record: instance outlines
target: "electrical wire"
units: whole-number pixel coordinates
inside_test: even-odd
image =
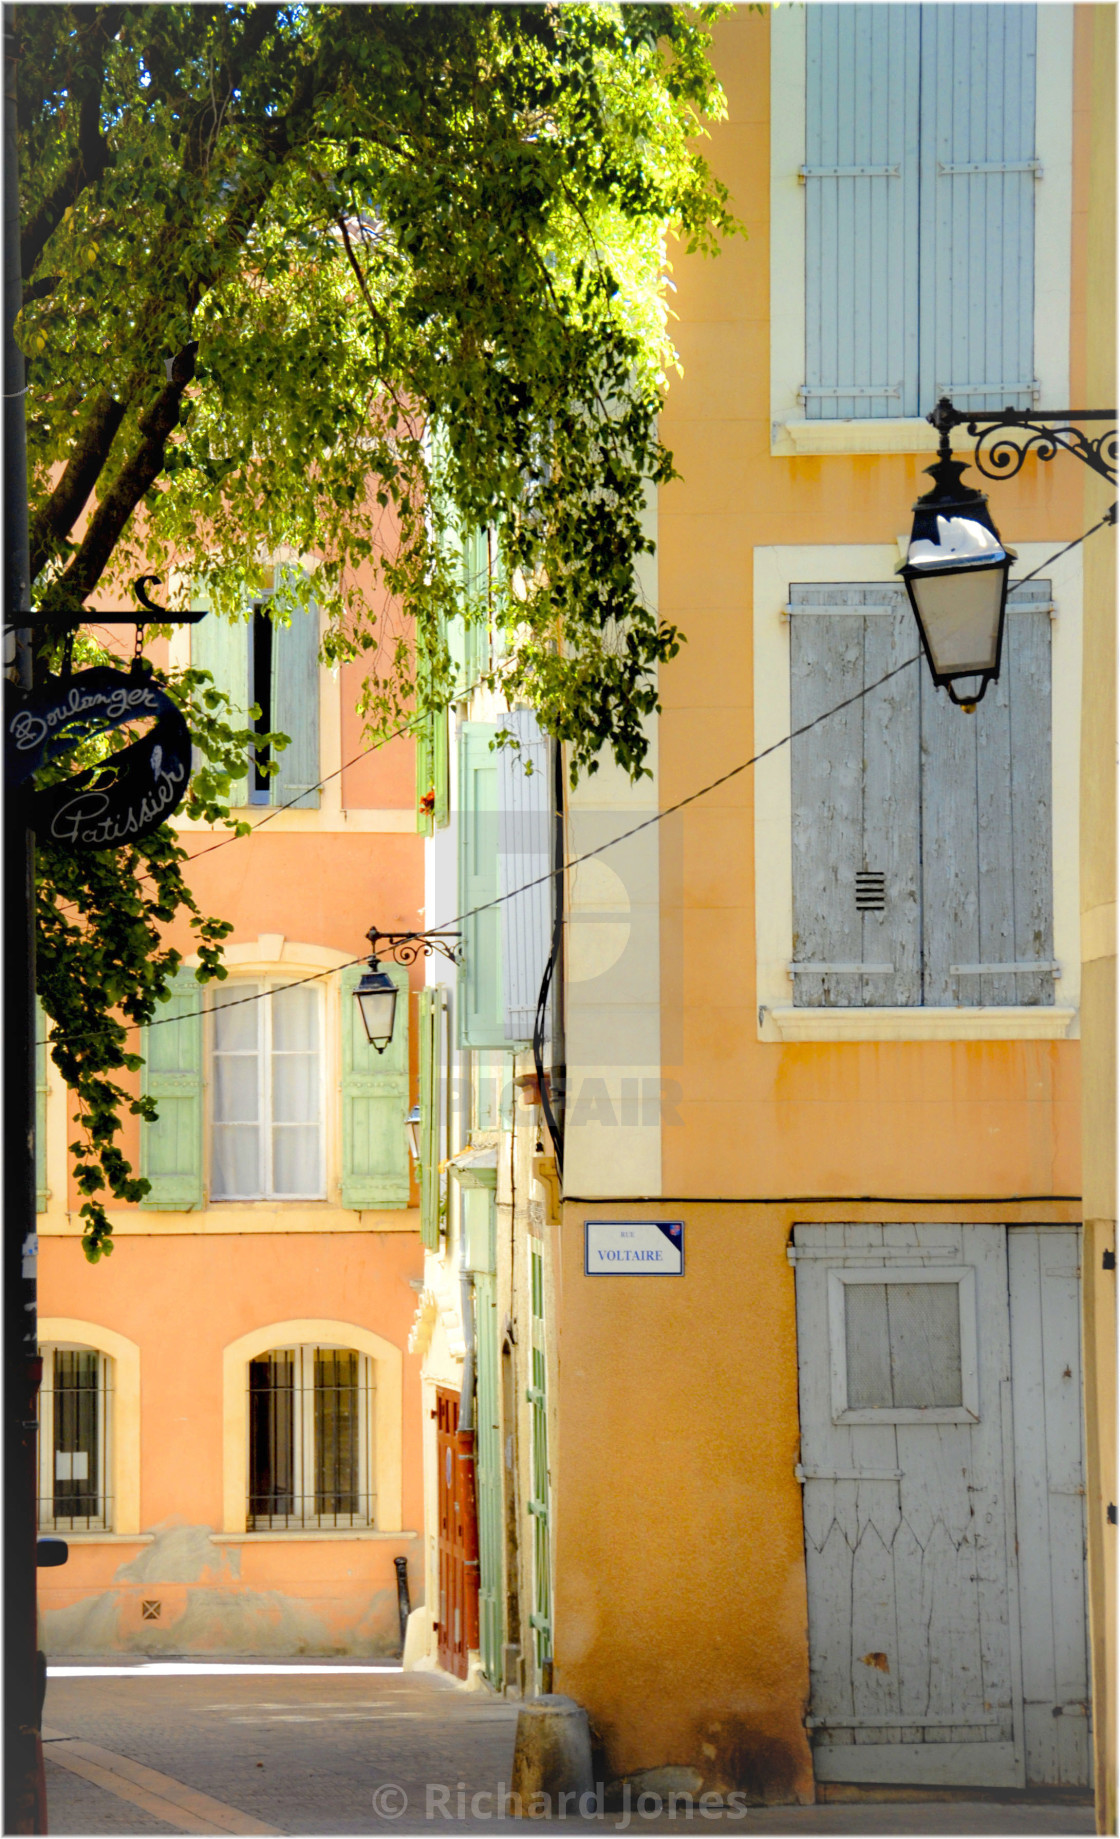
[[[440,924],[444,930],[460,927],[467,921],[559,876],[686,808],[841,711],[853,705],[921,659],[918,652],[881,677],[779,739],[702,787],[594,848],[567,860],[517,888],[500,895]],[[1029,574],[1009,584],[1009,592],[1035,577],[1102,527],[1117,522],[1117,508],[1114,504],[1102,518],[1081,536],[1052,555]],[[283,988],[296,988],[332,976],[337,971],[368,962],[366,954],[343,964],[293,981]],[[156,1017],[146,1023],[128,1022],[126,1028],[158,1026],[204,1014],[203,1008],[179,1017]],[[255,995],[237,998],[221,1007],[225,1008],[262,1000],[269,992],[259,992]],[[243,837],[232,835],[189,859],[193,861]],[[96,1038],[96,1030],[81,1036],[66,1036],[69,1041]],[[356,762],[351,761],[318,783],[322,784]],[[411,727],[411,722],[385,739],[398,738]],[[259,828],[288,805],[279,807],[253,829]],[[355,761],[383,743],[377,742],[357,756]]]
[[[550,883],[560,875],[660,822],[710,793],[842,710],[853,705],[920,660],[921,654],[915,654],[873,682],[802,725],[697,790],[597,846],[561,863],[519,887],[499,895],[441,923],[441,931],[457,928],[470,919],[503,904],[540,885]],[[284,988],[295,988],[333,975],[338,971],[368,962],[369,953],[342,964],[295,980]],[[156,1017],[144,1024],[129,1022],[128,1027],[154,1027],[195,1017],[206,1012],[201,1009],[175,1017]],[[269,992],[260,992],[221,1005],[225,1008],[262,1000]],[[67,1036],[69,1040],[93,1038],[95,1030],[83,1036]]]

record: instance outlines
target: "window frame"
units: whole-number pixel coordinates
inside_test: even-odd
[[[834,1425],[905,1425],[972,1424],[980,1422],[980,1398],[974,1265],[902,1265],[893,1263],[854,1269],[831,1269],[827,1271],[830,1367],[831,1414]],[[849,1285],[878,1284],[954,1283],[957,1287],[960,1316],[961,1404],[957,1406],[908,1407],[904,1406],[848,1407],[847,1393],[846,1289]]]
[[[758,1039],[831,1041],[1053,1039],[1078,1037],[1080,992],[1079,827],[1078,823],[1081,694],[1082,549],[1051,560],[1062,539],[1051,543],[1020,543],[1017,573],[1022,576],[1045,564],[1053,586],[1051,641],[1051,795],[1054,958],[1062,968],[1055,981],[1053,1006],[823,1008],[795,1007],[789,965],[793,958],[792,808],[789,748],[780,746],[754,768],[755,935]],[[790,625],[787,613],[790,583],[894,582],[902,541],[895,545],[759,546],[754,551],[753,648],[755,753],[783,740],[790,732]]]
[[[115,1362],[104,1350],[85,1341],[69,1339],[41,1340],[39,1349],[44,1375],[38,1394],[37,1463],[37,1524],[39,1532],[63,1534],[104,1534],[112,1531],[115,1517],[112,1395],[114,1390]],[[53,1511],[57,1463],[54,1371],[55,1355],[68,1352],[87,1353],[96,1356],[98,1379],[96,1390],[97,1440],[97,1497],[101,1510],[91,1515],[59,1515]],[[52,1510],[48,1515],[41,1510],[48,1499]]]
[[[354,1347],[320,1341],[267,1347],[245,1364],[247,1409],[250,1413],[246,1439],[246,1532],[366,1531],[377,1524],[377,1477],[374,1456],[374,1429],[376,1406],[376,1368],[368,1355]],[[320,1351],[342,1351],[357,1356],[359,1419],[357,1495],[368,1504],[368,1510],[346,1515],[315,1509],[316,1431],[316,1401],[315,1358]],[[293,1391],[299,1401],[293,1413],[292,1438],[293,1505],[291,1513],[255,1513],[252,1506],[253,1446],[250,1375],[253,1361],[289,1353],[294,1355]]]
[[[770,22],[770,411],[772,455],[934,452],[938,437],[921,416],[858,420],[808,419],[798,392],[805,380],[805,190],[799,172],[805,161],[805,62],[806,24],[804,7],[774,9]],[[1069,401],[1073,122],[1073,7],[1037,4],[1036,154],[1043,170],[1035,191],[1034,371],[1042,405],[1062,405]]]
[[[226,1345],[222,1354],[223,1440],[222,1477],[222,1532],[213,1536],[222,1543],[310,1539],[376,1538],[403,1533],[403,1505],[402,1432],[404,1365],[402,1349],[384,1337],[355,1323],[329,1318],[296,1318],[263,1324]],[[245,1530],[248,1510],[249,1452],[248,1363],[268,1351],[297,1345],[343,1346],[367,1357],[372,1371],[370,1426],[375,1502],[372,1525],[335,1529],[291,1528],[249,1533]]]
[[[320,1192],[274,1194],[267,1183],[256,1193],[235,1195],[214,1193],[215,1131],[219,1121],[216,1116],[216,1009],[213,989],[205,1005],[204,1038],[204,1090],[206,1094],[204,1147],[206,1152],[205,1187],[208,1206],[245,1205],[326,1204],[331,1194],[330,1161],[332,1138],[328,1117],[327,1059],[330,1048],[329,1009],[324,988],[310,983],[318,1009],[318,1065]],[[267,1173],[272,1163],[272,1129],[271,1107],[273,1075],[272,1020],[271,1005],[260,1002],[257,1051],[260,1147],[258,1154],[258,1172]],[[223,992],[251,984],[270,995],[301,981],[295,976],[276,978],[263,971],[247,972],[221,986]]]

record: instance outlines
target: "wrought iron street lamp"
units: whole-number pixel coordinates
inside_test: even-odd
[[[950,430],[963,423],[976,442],[975,463],[988,478],[1014,477],[1032,448],[1040,460],[1051,460],[1058,450],[1071,453],[1115,484],[1118,434],[1115,427],[1092,440],[1067,422],[1116,420],[1115,411],[1064,411],[1032,415],[1009,408],[996,412],[958,411],[945,396],[927,418],[940,435],[938,460],[929,470],[934,487],[914,504],[914,522],[905,560],[899,565],[935,685],[946,688],[955,704],[971,711],[999,676],[1010,566],[1017,556],[1003,542],[987,508],[987,496],[962,483],[965,463],[952,459]]]
[[[373,926],[367,934],[372,954],[354,993],[367,1039],[379,1054],[384,1052],[393,1038],[398,992],[397,987],[382,965],[378,954],[403,965],[409,965],[420,956],[431,956],[436,951],[458,964],[458,933],[443,931],[385,934]]]

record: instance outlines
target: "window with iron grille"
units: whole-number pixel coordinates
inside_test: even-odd
[[[97,1350],[72,1344],[42,1347],[43,1375],[39,1397],[38,1528],[64,1532],[109,1531],[112,1525],[112,1502],[108,1492],[112,1360]]]
[[[338,1529],[373,1525],[375,1516],[372,1452],[372,1373],[369,1359],[354,1350],[339,1347],[305,1346],[273,1349],[251,1360],[248,1370],[249,1459],[247,1530]]]

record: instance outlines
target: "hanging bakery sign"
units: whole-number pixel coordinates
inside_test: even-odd
[[[48,679],[27,695],[8,687],[5,703],[5,780],[10,793],[26,787],[28,825],[41,837],[77,850],[119,848],[151,834],[178,808],[185,793],[191,765],[191,738],[182,712],[154,676],[150,665],[139,655],[145,618],[83,611],[58,622],[71,628],[88,620],[137,626],[137,653],[128,672],[107,665]],[[96,766],[39,789],[30,784],[35,773],[93,737],[128,725],[151,723],[146,732]],[[148,575],[134,583],[134,591],[149,620],[193,624],[205,617],[205,610],[175,613],[157,606],[144,589],[160,578]],[[32,614],[14,616],[34,626],[42,623]]]
[[[77,849],[117,848],[149,835],[175,811],[184,796],[191,765],[191,737],[182,713],[145,666],[127,673],[101,666],[70,677],[48,679],[36,692],[10,702],[6,720],[6,761],[8,784],[13,791],[26,784],[37,770],[88,739],[112,729],[155,718],[147,733],[101,764],[29,794],[28,823],[40,837]]]

